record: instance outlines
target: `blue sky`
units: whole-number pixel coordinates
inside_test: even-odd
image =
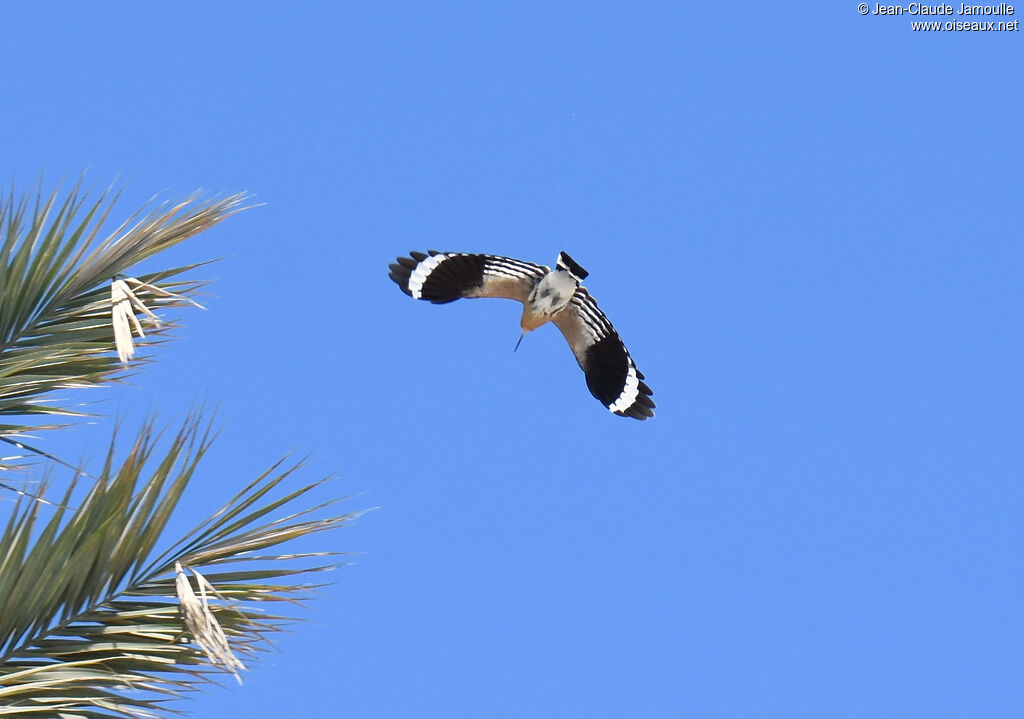
[[[1019,717],[1024,709],[1022,358],[1024,223],[1020,33],[917,33],[905,17],[860,16],[854,3],[797,2],[780,5],[542,3],[312,3],[263,9],[244,4],[8,8],[1,52],[3,173],[23,188],[81,174],[101,187],[120,176],[125,214],[155,194],[250,191],[263,205],[172,251],[166,262],[216,258],[208,312],[185,312],[182,335],[133,386],[89,396],[130,424],[155,411],[168,422],[202,401],[217,408],[222,435],[188,498],[187,514],[201,516],[285,452],[313,453],[306,479],[336,471],[349,509],[380,507],[325,544],[358,554],[242,686],[211,691],[182,706],[198,716],[487,717]],[[541,327],[513,355],[520,309],[512,302],[413,303],[387,279],[387,264],[411,248],[501,253],[550,265],[564,248],[592,273],[586,284],[619,330],[654,391],[658,415],[649,423],[618,419],[599,407],[556,329]],[[48,445],[100,460],[105,425]]]

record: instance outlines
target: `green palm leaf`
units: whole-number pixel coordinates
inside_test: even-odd
[[[163,449],[151,423],[141,429],[125,459],[116,463],[112,444],[102,471],[73,511],[67,507],[75,493],[74,482],[53,509],[29,499],[18,503],[0,537],[0,715],[91,717],[162,716],[168,712],[166,702],[225,669],[236,673],[240,666],[215,655],[222,668],[211,662],[209,647],[197,645],[197,622],[186,620],[188,604],[176,584],[175,564],[203,572],[204,580],[183,570],[177,582],[186,581],[194,594],[206,593],[206,611],[235,657],[244,662],[267,646],[267,638],[290,620],[289,616],[257,611],[255,604],[298,602],[315,586],[310,577],[337,565],[328,553],[280,553],[280,544],[344,525],[356,514],[322,516],[321,508],[288,510],[320,482],[300,486],[275,499],[271,496],[292,481],[296,465],[277,464],[255,479],[216,512],[161,552],[156,551],[172,513],[210,444],[210,433],[196,416],[187,421]],[[44,523],[42,513],[53,512]]]
[[[112,284],[140,262],[212,226],[244,208],[245,194],[210,200],[192,197],[178,203],[161,203],[142,209],[100,240],[100,232],[117,198],[108,192],[91,201],[78,182],[62,199],[59,190],[47,196],[39,192],[33,200],[16,198],[13,191],[0,204],[0,413],[9,421],[0,426],[0,439],[7,441],[41,425],[30,418],[39,415],[79,415],[78,411],[54,398],[54,391],[96,385],[124,376],[126,366],[115,353]],[[130,303],[132,314],[143,305],[152,308],[178,306],[188,303],[202,284],[179,277],[194,265],[139,276],[129,284],[140,304]],[[150,324],[137,342],[143,348],[162,341],[174,323]],[[19,447],[34,453],[35,448],[22,442]]]

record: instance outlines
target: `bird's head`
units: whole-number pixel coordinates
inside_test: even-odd
[[[520,324],[524,334],[534,330],[551,319],[549,315],[543,314],[535,310],[528,301],[524,306]]]
[[[550,320],[550,317],[536,312],[532,309],[530,302],[525,302],[520,324],[522,332],[516,346],[517,349],[523,338],[528,333],[536,329]]]

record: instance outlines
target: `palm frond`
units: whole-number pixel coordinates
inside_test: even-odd
[[[322,508],[287,510],[320,483],[304,484],[275,499],[271,495],[293,481],[297,466],[278,463],[250,483],[209,518],[174,542],[163,537],[172,513],[212,442],[209,430],[194,416],[158,451],[163,442],[151,423],[142,428],[123,461],[114,461],[113,441],[103,469],[72,511],[73,481],[52,508],[30,499],[19,501],[0,537],[0,715],[110,717],[164,716],[169,710],[165,702],[225,671],[236,673],[268,644],[268,638],[291,620],[290,615],[258,611],[254,605],[300,602],[315,586],[311,576],[337,566],[331,552],[280,553],[280,544],[344,525],[357,514],[323,515]]]
[[[93,386],[123,377],[136,345],[145,347],[160,343],[175,326],[173,322],[156,322],[144,315],[143,321],[150,323],[144,335],[135,340],[124,330],[130,318],[142,333],[136,311],[146,315],[155,308],[181,306],[190,302],[202,283],[180,277],[196,265],[169,269],[136,277],[126,277],[136,264],[210,227],[246,207],[244,193],[213,200],[194,196],[180,202],[152,204],[136,213],[103,239],[97,239],[116,202],[116,194],[105,192],[91,200],[79,181],[66,193],[37,194],[34,199],[15,197],[13,189],[6,199],[0,199],[0,415],[20,418],[16,432],[32,427],[27,418],[34,415],[79,415],[75,409],[53,397],[56,390]],[[127,306],[111,298],[128,287]]]

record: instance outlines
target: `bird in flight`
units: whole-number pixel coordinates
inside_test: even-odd
[[[560,252],[553,272],[549,267],[510,258],[491,255],[431,251],[427,253],[413,252],[389,265],[389,277],[409,296],[437,304],[448,303],[463,297],[496,297],[516,300],[524,304],[521,322],[522,336],[548,322],[554,322],[564,336],[585,375],[587,385],[592,395],[614,414],[643,420],[653,416],[655,404],[651,398],[652,393],[613,326],[581,283],[589,274],[565,252]]]

